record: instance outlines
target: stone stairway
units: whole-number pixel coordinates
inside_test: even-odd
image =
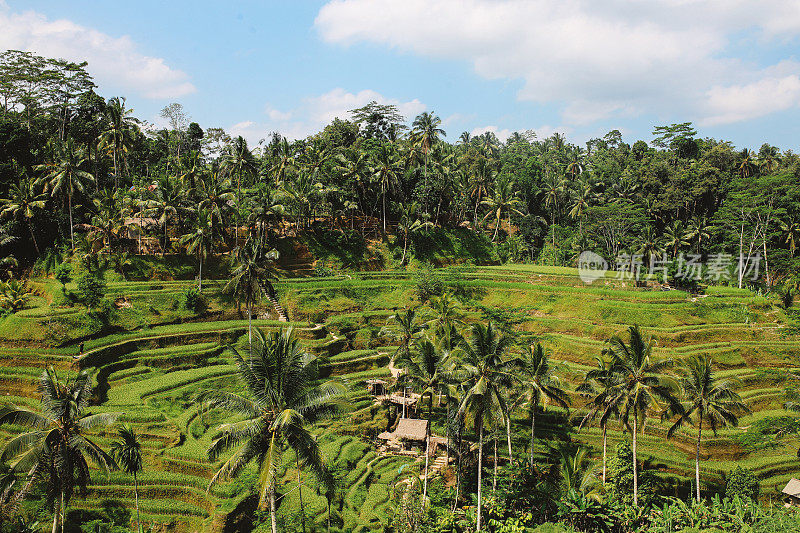
[[[267,298],[271,303],[274,309],[278,316],[278,321],[283,322],[287,322],[288,320],[287,316],[284,309],[282,307],[275,296],[271,294],[267,294]]]

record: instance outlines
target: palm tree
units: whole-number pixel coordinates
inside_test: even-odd
[[[433,113],[423,112],[415,118],[412,124],[412,135],[422,150],[424,157],[424,186],[425,198],[427,199],[427,175],[428,156],[432,146],[436,144],[440,135],[446,136],[446,132],[440,127],[442,122],[440,118]],[[424,210],[427,215],[427,200],[425,200],[424,205]]]
[[[112,155],[114,171],[114,184],[115,190],[119,185],[119,170],[118,166],[120,159],[125,160],[127,151],[131,147],[133,134],[136,120],[131,116],[133,109],[125,109],[125,98],[114,97],[108,100],[105,112],[108,125],[99,138],[99,147]]]
[[[234,195],[230,185],[229,181],[218,172],[214,171],[196,181],[196,186],[193,190],[193,195],[197,198],[199,207],[209,210],[212,222],[217,234],[224,236],[224,231],[220,228],[224,228],[226,216],[230,210],[230,202],[234,199]]]
[[[112,424],[121,413],[105,413],[91,414],[86,412],[92,395],[92,376],[83,370],[72,380],[61,383],[52,367],[42,372],[39,383],[39,391],[41,395],[41,413],[29,408],[5,404],[0,409],[0,425],[8,424],[25,427],[30,430],[18,434],[7,441],[0,455],[0,462],[14,461],[13,471],[27,474],[29,480],[46,479],[48,486],[48,500],[53,502],[54,507],[53,532],[57,531],[59,508],[61,515],[61,529],[63,533],[66,508],[76,487],[82,495],[87,493],[86,487],[91,481],[87,458],[106,471],[117,466],[113,458],[85,435],[87,431]]]
[[[578,189],[573,193],[572,198],[573,203],[570,207],[569,213],[570,217],[579,221],[579,233],[583,236],[583,219],[587,210],[591,207],[591,203],[597,196],[594,191],[592,185],[587,181],[582,181]]]
[[[196,213],[196,217],[194,229],[181,237],[180,242],[181,246],[187,246],[187,252],[196,254],[199,262],[198,279],[198,290],[202,292],[202,272],[203,262],[209,254],[213,252],[213,248],[215,237],[212,226],[211,216],[209,211],[198,206]]]
[[[236,221],[235,238],[238,244],[239,211],[241,196],[241,184],[243,176],[253,173],[256,169],[255,158],[249,149],[246,141],[242,136],[238,136],[228,147],[223,160],[223,168],[232,174],[236,176],[237,181],[236,196]]]
[[[518,197],[518,192],[514,190],[514,185],[511,180],[503,177],[497,181],[493,190],[492,195],[487,198],[481,203],[491,209],[484,218],[485,221],[489,216],[494,215],[495,221],[495,229],[492,242],[496,241],[503,213],[507,212],[510,225],[510,216],[512,212],[525,216],[522,212],[515,207],[521,203]]]
[[[104,245],[110,252],[112,249],[112,238],[124,225],[123,196],[120,191],[103,190],[96,195],[98,196],[92,200],[97,213],[92,220],[93,225],[97,227],[103,236]]]
[[[606,484],[607,460],[607,425],[610,418],[619,414],[616,408],[616,404],[611,401],[614,397],[617,376],[612,370],[611,364],[603,358],[596,357],[597,366],[586,373],[585,380],[577,389],[581,392],[587,392],[593,394],[587,405],[589,411],[582,420],[580,426],[582,428],[593,420],[599,417],[599,425],[602,430],[603,440],[602,483]]]
[[[656,233],[652,226],[647,226],[641,236],[640,239],[638,252],[641,256],[645,265],[650,265],[652,260],[658,258],[661,254],[661,250],[660,239]]]
[[[794,218],[790,218],[786,221],[781,223],[782,236],[784,237],[784,242],[789,245],[791,255],[793,256],[797,247],[797,243],[800,239],[800,223]]]
[[[522,384],[524,401],[529,407],[531,414],[530,459],[531,468],[534,464],[534,445],[536,422],[536,412],[540,404],[546,410],[547,403],[551,401],[567,409],[570,402],[567,393],[561,388],[559,379],[555,374],[556,368],[550,364],[549,358],[541,344],[537,342],[536,346],[527,346],[521,358],[518,362],[520,377]]]
[[[401,204],[395,204],[395,208],[400,212],[397,231],[403,234],[404,240],[403,252],[401,260],[401,265],[405,264],[408,242],[410,235],[424,229],[432,227],[432,223],[428,221],[418,218],[419,206],[418,202],[412,202]]]
[[[436,335],[440,337],[447,335],[454,327],[463,323],[460,303],[454,298],[452,293],[448,291],[439,296],[434,296],[430,298],[429,305],[433,311],[434,317],[429,323],[433,325]]]
[[[164,235],[164,247],[162,250],[162,257],[171,243],[168,234],[168,225],[171,218],[176,217],[185,210],[183,206],[186,199],[186,195],[181,182],[176,180],[165,177],[158,182],[155,198],[147,201],[145,205],[148,207],[148,211],[152,213],[160,213],[158,221],[163,227]]]
[[[36,194],[33,180],[21,177],[18,182],[11,185],[9,191],[10,198],[6,199],[0,199],[0,219],[9,218],[23,221],[28,229],[34,245],[37,255],[40,255],[40,250],[33,230],[32,221],[38,212],[45,208],[46,196],[42,194]]]
[[[398,360],[396,365],[404,370],[398,380],[405,387],[409,385],[420,394],[420,406],[428,398],[428,419],[432,419],[433,399],[436,394],[441,401],[441,397],[444,393],[449,406],[450,395],[450,385],[452,381],[451,366],[451,352],[443,350],[428,339],[419,339],[415,344],[415,350],[412,356]],[[428,461],[429,456],[427,447],[429,436],[426,440],[425,482],[423,488],[423,501],[427,496]]]
[[[375,157],[375,163],[372,168],[373,177],[378,181],[381,193],[382,201],[382,210],[383,232],[386,233],[386,196],[390,188],[393,188],[398,179],[398,173],[400,169],[400,162],[396,160],[394,152],[390,146],[383,144],[379,149]]]
[[[493,323],[487,325],[477,324],[472,328],[471,340],[463,345],[464,354],[458,372],[458,381],[464,383],[466,389],[459,407],[458,415],[471,422],[478,436],[478,476],[477,531],[481,531],[483,444],[484,430],[486,426],[493,426],[506,420],[508,435],[509,461],[512,457],[510,437],[510,426],[509,411],[504,392],[513,382],[513,369],[506,356],[512,344],[512,339],[498,331]]]
[[[685,235],[685,238],[690,241],[695,240],[697,241],[697,251],[700,252],[703,239],[707,239],[710,238],[709,227],[704,217],[698,217],[693,218]]]
[[[44,184],[44,188],[50,192],[51,196],[62,193],[66,198],[69,214],[71,248],[75,246],[72,202],[75,192],[82,193],[88,184],[94,182],[94,176],[80,168],[86,161],[79,149],[75,148],[72,140],[68,138],[63,144],[57,147],[57,161],[35,167],[38,171],[43,169],[44,173],[40,181]]]
[[[565,187],[565,183],[563,179],[558,177],[554,174],[547,182],[545,186],[545,199],[544,204],[550,211],[550,221],[552,237],[552,244],[555,251],[555,230],[556,218],[559,206],[560,196]]]
[[[258,303],[266,292],[274,296],[274,288],[269,280],[275,276],[267,269],[267,261],[276,259],[277,252],[272,250],[265,255],[262,251],[262,247],[252,240],[248,239],[237,251],[236,257],[238,265],[232,274],[232,279],[225,285],[224,292],[232,294],[240,304],[244,300],[248,318],[248,340],[251,361],[253,344],[252,335],[252,305]]]
[[[134,484],[135,502],[137,514],[137,530],[141,533],[142,529],[140,519],[137,475],[143,471],[143,462],[141,452],[141,445],[135,431],[127,425],[124,425],[118,429],[118,434],[121,440],[113,442],[111,446],[111,456],[115,459],[122,470],[134,477]]]
[[[423,330],[424,326],[420,322],[416,307],[408,307],[404,312],[397,312],[388,318],[386,327],[382,328],[382,333],[393,337],[400,342],[392,356],[392,363],[399,359],[409,359],[411,347],[414,341]]]
[[[259,331],[252,361],[248,365],[235,349],[231,348],[238,366],[238,376],[246,391],[245,395],[216,389],[202,391],[197,399],[208,409],[219,409],[234,413],[244,420],[221,424],[208,451],[209,460],[215,461],[224,453],[233,448],[237,448],[213,476],[209,484],[209,489],[218,482],[235,477],[250,463],[255,463],[259,472],[257,484],[260,507],[268,502],[273,533],[277,533],[276,510],[276,474],[283,461],[283,451],[288,448],[294,451],[298,468],[298,487],[300,487],[300,466],[310,468],[323,484],[331,485],[331,477],[323,463],[316,440],[307,428],[308,424],[335,412],[335,399],[342,389],[332,382],[319,382],[314,359],[302,350],[291,328],[267,336]],[[303,488],[299,488],[301,501]]]
[[[672,224],[667,226],[664,230],[665,245],[673,250],[673,258],[677,256],[678,250],[683,246],[687,246],[691,243],[686,239],[687,231],[683,222],[679,220],[675,220]]]
[[[612,359],[611,371],[619,376],[609,400],[612,410],[620,412],[622,421],[632,432],[634,506],[638,506],[637,434],[640,422],[644,423],[651,408],[658,402],[666,403],[669,409],[679,409],[679,405],[667,383],[664,372],[673,362],[669,360],[656,361],[652,357],[652,341],[643,339],[638,326],[630,326],[629,331],[629,343],[625,343],[619,336],[613,336],[608,342],[607,350]]]
[[[742,178],[746,178],[751,176],[758,170],[758,166],[756,160],[754,152],[746,148],[741,151],[741,160],[737,168],[739,173]]]
[[[730,425],[734,426],[738,425],[738,415],[749,411],[735,390],[736,382],[732,380],[720,380],[713,373],[711,357],[704,355],[689,357],[684,363],[683,374],[680,383],[685,404],[680,406],[679,417],[668,431],[668,437],[672,437],[678,428],[689,424],[697,427],[695,463],[696,500],[700,503],[700,447],[702,435],[703,423],[706,422],[716,436],[718,427]]]

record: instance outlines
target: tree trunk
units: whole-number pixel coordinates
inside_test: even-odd
[[[57,533],[58,529],[57,530],[58,520],[60,510],[59,505],[57,500],[54,504],[54,516],[53,520],[52,533]]]
[[[496,239],[498,234],[500,223],[500,217],[498,217],[496,221],[496,225],[494,235],[493,234],[492,242],[495,242]]]
[[[63,490],[61,492],[61,533],[64,533],[65,525],[66,510],[65,505],[65,494]]]
[[[604,485],[606,482],[606,470],[607,472],[606,463],[607,437],[607,428],[605,424],[603,426],[603,455],[602,476],[602,480]]]
[[[699,421],[698,430],[698,434],[696,446],[695,471],[696,483],[696,494],[697,502],[700,503],[700,470],[699,465],[700,449],[702,429],[702,416]]]
[[[297,479],[298,483],[298,496],[300,501],[301,519],[302,529],[303,533],[305,533],[306,529],[306,521],[305,510],[302,493],[302,486],[300,472],[300,468],[299,457],[296,452]]]
[[[478,471],[478,489],[477,512],[476,532],[481,532],[481,515],[482,493],[482,470],[483,448],[483,426],[481,423],[479,430],[479,448]]]
[[[509,459],[509,466],[513,464],[512,446],[511,439],[511,419],[510,414],[506,419],[507,440]]]
[[[34,246],[38,257],[39,254],[40,256],[40,250],[31,225],[30,220],[27,220],[26,223],[33,241]]]
[[[406,256],[408,239],[408,232],[406,231],[404,235],[405,235],[404,240],[404,245],[402,257],[401,261],[401,265],[404,265]]]
[[[384,236],[386,233],[386,195],[385,190],[382,195],[382,200],[383,230]]]
[[[162,259],[165,255],[168,244],[168,236],[167,232],[168,224],[168,219],[165,213],[164,222],[164,245],[162,249]]]
[[[495,428],[493,439],[494,450],[493,467],[493,494],[496,492],[497,480],[498,454],[497,453],[497,437],[496,430]]]
[[[252,370],[253,366],[252,343],[252,318],[251,303],[248,297],[246,308],[248,316],[248,332],[249,354],[249,359],[250,369]]]
[[[68,195],[68,205],[69,215],[70,233],[71,245],[73,250],[75,249],[74,242],[73,216],[72,215],[72,202],[71,200],[72,196],[71,191]]]
[[[138,490],[138,482],[136,473],[134,473],[134,482],[135,498],[135,502],[137,514],[137,527],[138,533],[142,533],[140,517],[139,505]]]
[[[633,465],[633,490],[634,506],[638,507],[638,479],[637,456],[637,414],[634,408],[633,430],[632,443]]]
[[[275,494],[275,490],[273,487],[270,491],[270,509],[271,525],[272,533],[278,533],[276,518],[276,509]]]
[[[199,267],[198,284],[198,288],[201,293],[202,291],[202,269],[203,261],[202,254],[199,254]]]
[[[429,458],[429,444],[430,436],[426,435],[425,461],[425,469],[423,489],[423,507],[426,501],[427,495],[428,476]]]
[[[530,450],[530,466],[533,467],[534,463],[534,448],[535,434],[535,430],[536,424],[535,426],[536,408],[538,402],[533,405],[531,412],[531,427]]]

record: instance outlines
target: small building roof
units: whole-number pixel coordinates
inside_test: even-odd
[[[158,219],[150,217],[127,217],[123,222],[125,226],[140,226],[145,227],[156,226],[159,224]]]
[[[782,491],[782,493],[789,495],[789,496],[800,497],[800,480],[792,477]]]
[[[429,425],[429,421],[424,419],[415,419],[401,418],[398,423],[397,427],[394,432],[395,436],[398,438],[410,440],[424,441],[428,435]]]
[[[380,379],[367,379],[365,383],[369,385],[374,384],[381,384],[386,385],[387,383],[387,381]]]

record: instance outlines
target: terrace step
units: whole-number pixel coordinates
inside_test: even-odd
[[[281,322],[288,322],[288,319],[286,315],[285,311],[279,303],[277,299],[274,295],[268,293],[267,298],[271,303],[273,307],[278,315],[278,320]]]

